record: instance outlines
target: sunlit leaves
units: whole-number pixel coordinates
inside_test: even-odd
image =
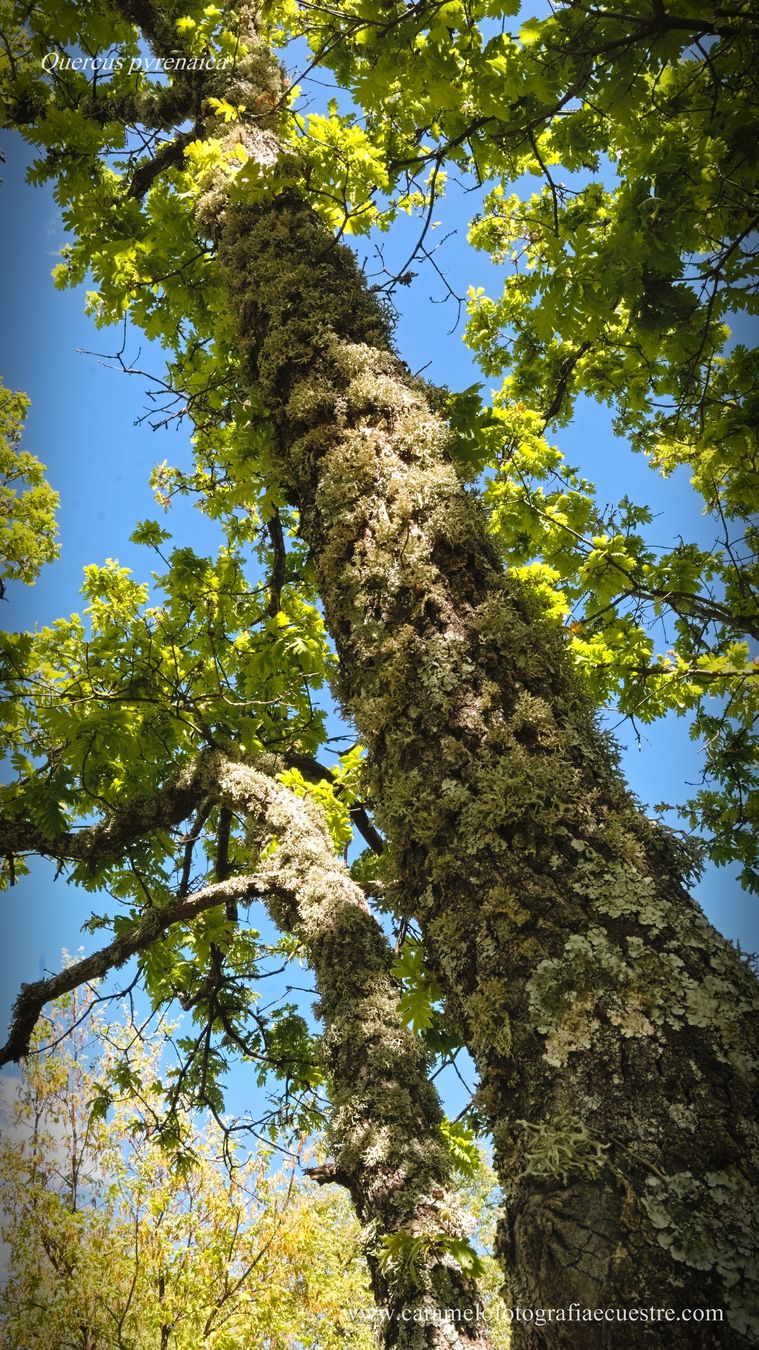
[[[0,1301],[0,1318],[7,1343],[39,1350],[88,1335],[92,1344],[110,1344],[115,1325],[123,1338],[165,1340],[178,1350],[194,1350],[201,1342],[212,1350],[256,1350],[263,1344],[315,1343],[336,1350],[350,1328],[351,1345],[370,1350],[368,1274],[360,1251],[358,1226],[337,1189],[322,1192],[297,1177],[292,1164],[276,1174],[265,1147],[246,1154],[224,1132],[225,1122],[166,1113],[167,1063],[160,1053],[164,1039],[146,1034],[134,1020],[106,1019],[94,1012],[81,1023],[92,997],[76,996],[53,1008],[46,1036],[56,1048],[29,1058],[22,1079],[5,1079],[0,1191],[8,1264]]]
[[[757,773],[756,715],[759,696],[759,669],[743,632],[756,632],[756,568],[748,555],[757,538],[750,524],[739,546],[727,541],[708,548],[680,539],[668,548],[659,544],[651,510],[624,498],[600,508],[594,488],[543,433],[544,417],[515,400],[507,382],[506,392],[496,394],[491,408],[480,407],[476,388],[450,400],[457,437],[452,450],[461,472],[467,477],[488,467],[484,491],[492,531],[509,566],[531,585],[545,611],[566,626],[578,669],[596,702],[637,723],[650,723],[670,713],[688,718],[690,734],[703,745],[703,785],[685,809],[689,825],[706,830],[714,861],[740,860],[744,884],[755,885],[757,857],[752,803]],[[720,800],[725,810],[725,823],[720,823]]]
[[[475,1278],[482,1277],[485,1266],[467,1238],[452,1236],[444,1233],[426,1234],[416,1234],[400,1231],[384,1239],[381,1260],[383,1269],[407,1272],[413,1278],[433,1252],[447,1252],[465,1272]]]
[[[393,967],[393,977],[401,984],[400,1012],[404,1019],[415,1032],[423,1033],[432,1028],[436,1020],[436,1006],[443,995],[425,965],[425,957],[422,942],[408,936],[404,942]]]
[[[23,394],[9,391],[0,381],[0,596],[4,590],[3,578],[33,584],[42,566],[58,556],[56,513],[58,495],[45,479],[45,466],[29,452],[20,450],[24,421],[29,402]]]
[[[444,1120],[441,1126],[441,1130],[449,1146],[454,1166],[461,1175],[470,1179],[476,1176],[482,1164],[482,1155],[474,1131],[461,1121],[454,1121]]]

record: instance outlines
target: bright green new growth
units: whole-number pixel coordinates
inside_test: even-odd
[[[358,1224],[341,1192],[332,1186],[324,1192],[298,1174],[294,1159],[283,1165],[260,1143],[245,1153],[231,1145],[221,1122],[180,1112],[175,1123],[179,1155],[153,1130],[153,1119],[168,1108],[168,1086],[162,1034],[146,1033],[128,1012],[93,1008],[95,992],[70,994],[52,1006],[21,1077],[5,1081],[0,1149],[0,1193],[6,1269],[0,1299],[0,1325],[4,1343],[39,1350],[88,1340],[93,1347],[118,1344],[144,1344],[147,1336],[174,1349],[259,1350],[264,1343],[287,1344],[293,1337],[334,1350],[349,1341],[358,1350],[372,1350],[371,1295]],[[126,1060],[130,1068],[105,1113],[103,1089]]]
[[[388,227],[399,212],[434,210],[450,164],[465,181],[492,185],[470,239],[508,272],[501,297],[472,292],[467,338],[488,376],[509,372],[491,412],[483,413],[476,390],[452,400],[464,471],[488,469],[486,500],[507,565],[527,574],[571,630],[573,651],[594,698],[635,723],[686,715],[703,750],[704,780],[684,812],[717,862],[740,860],[744,884],[756,885],[756,721],[759,678],[745,635],[757,636],[754,500],[756,494],[755,355],[729,331],[757,308],[753,287],[756,110],[750,96],[751,10],[674,16],[642,3],[624,13],[566,3],[544,21],[516,19],[513,3],[445,3],[429,13],[351,3],[334,10],[277,0],[256,15],[260,35],[282,49],[302,35],[365,112],[298,110],[298,92],[255,49],[243,15],[192,5],[161,33],[179,51],[235,58],[233,77],[213,76],[191,129],[151,143],[158,174],[147,155],[125,193],[132,154],[123,118],[171,129],[183,110],[181,73],[162,92],[144,71],[129,72],[136,49],[131,28],[65,6],[52,29],[40,13],[0,57],[10,65],[8,116],[52,154],[33,176],[55,176],[65,220],[73,234],[57,284],[94,278],[89,308],[105,324],[129,315],[175,355],[174,380],[197,416],[198,468],[190,480],[163,475],[158,490],[196,490],[212,514],[241,505],[240,485],[257,478],[262,502],[279,500],[261,411],[235,397],[237,356],[213,259],[225,196],[256,204],[297,185],[330,228],[348,234]],[[705,504],[704,540],[665,542],[645,500],[605,504],[542,433],[567,423],[581,394],[610,406],[618,429],[664,476],[684,465]],[[39,61],[53,37],[99,51],[107,33],[125,59],[92,98],[84,72],[58,72],[59,104],[49,101]],[[245,107],[249,79],[257,83],[255,107]]]
[[[9,391],[0,381],[0,597],[4,592],[4,580],[19,581],[32,586],[42,566],[57,558],[59,550],[56,541],[57,528],[55,514],[59,499],[45,479],[45,466],[29,452],[19,449],[29,401],[23,393]]]

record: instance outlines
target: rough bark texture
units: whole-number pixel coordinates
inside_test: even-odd
[[[284,194],[267,207],[228,209],[221,255],[238,321],[247,375],[273,411],[282,483],[298,505],[340,662],[340,697],[369,749],[379,818],[390,844],[397,899],[421,920],[436,972],[481,1076],[480,1103],[492,1126],[498,1169],[510,1200],[499,1243],[513,1303],[532,1306],[617,1305],[724,1307],[730,1324],[670,1323],[668,1345],[744,1345],[751,1338],[756,1294],[752,1213],[757,1211],[757,1130],[751,1095],[755,1086],[757,985],[743,958],[710,926],[681,883],[683,864],[671,840],[644,817],[622,785],[612,749],[596,729],[592,709],[570,667],[561,631],[544,620],[526,590],[502,572],[477,503],[461,485],[448,455],[449,433],[424,390],[390,353],[384,318],[346,249],[336,246],[298,198]],[[514,1345],[620,1346],[618,1325],[515,1327]]]
[[[418,1040],[400,1023],[397,988],[390,974],[391,957],[388,944],[360,889],[338,858],[319,812],[267,776],[248,767],[219,759],[210,764],[207,781],[223,804],[249,819],[252,844],[269,854],[256,871],[256,881],[275,924],[299,937],[316,980],[333,1108],[327,1138],[334,1159],[330,1178],[347,1187],[362,1223],[375,1300],[382,1313],[382,1344],[402,1350],[488,1350],[488,1330],[478,1318],[477,1290],[439,1240],[462,1235],[461,1221],[450,1187],[450,1157],[439,1127],[442,1115],[436,1091],[428,1081],[427,1066]],[[417,1261],[383,1269],[381,1240],[400,1232],[422,1240]]]

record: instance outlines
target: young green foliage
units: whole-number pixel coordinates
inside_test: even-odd
[[[0,1297],[0,1325],[5,1343],[41,1350],[87,1336],[89,1345],[116,1346],[153,1336],[167,1350],[193,1350],[201,1343],[210,1350],[257,1350],[263,1344],[317,1344],[331,1350],[349,1341],[360,1350],[372,1347],[369,1277],[360,1247],[360,1231],[340,1190],[320,1191],[291,1163],[274,1173],[271,1152],[259,1145],[247,1154],[229,1141],[220,1123],[183,1114],[175,1116],[175,1149],[154,1126],[167,1109],[164,1036],[148,1034],[125,1015],[106,1018],[86,993],[67,997],[52,1008],[21,1078],[3,1079],[3,1141],[0,1147],[0,1194],[3,1238],[8,1247],[8,1269]],[[124,1055],[129,1055],[130,1074],[123,1074]]]
[[[32,172],[36,181],[52,177],[72,237],[55,280],[61,285],[92,277],[89,308],[103,325],[128,316],[170,352],[169,383],[195,421],[197,467],[189,477],[163,467],[155,481],[163,499],[191,490],[212,516],[226,509],[246,535],[253,483],[263,517],[284,500],[272,469],[266,410],[239,396],[239,362],[215,257],[225,198],[255,204],[296,188],[338,235],[388,227],[399,211],[421,211],[429,225],[450,165],[466,184],[490,189],[471,227],[470,240],[506,272],[501,296],[472,291],[467,338],[487,375],[506,376],[487,434],[479,439],[476,409],[451,402],[467,467],[486,468],[494,527],[509,564],[536,582],[556,614],[570,625],[577,662],[598,702],[635,721],[685,714],[704,752],[704,783],[685,809],[689,824],[706,832],[715,861],[740,860],[745,884],[756,884],[756,668],[745,638],[757,635],[755,413],[756,355],[729,331],[756,312],[753,284],[756,110],[751,92],[752,23],[748,4],[672,16],[662,7],[563,4],[545,19],[526,18],[510,3],[318,7],[276,0],[261,7],[256,38],[294,57],[294,78],[263,62],[241,14],[185,5],[160,36],[188,59],[231,60],[231,75],[210,77],[202,104],[188,112],[186,73],[168,71],[164,88],[137,62],[134,30],[116,14],[38,11],[10,31],[5,53],[7,118],[46,153]],[[685,467],[705,505],[704,539],[662,546],[645,503],[626,499],[608,509],[541,436],[547,425],[566,426],[581,395],[609,404],[617,429],[663,476]],[[54,84],[39,63],[51,44],[77,41],[88,51],[120,57],[92,91],[84,70],[56,69]],[[302,104],[297,81],[305,41],[316,64],[331,66],[344,93],[323,111]],[[128,121],[144,127],[142,144],[124,131]],[[259,90],[252,108],[245,90],[253,72]]]
[[[0,380],[0,599],[4,593],[6,580],[19,581],[32,586],[42,567],[58,556],[56,513],[59,497],[45,479],[45,466],[29,452],[19,449],[29,401],[23,393],[9,391]]]

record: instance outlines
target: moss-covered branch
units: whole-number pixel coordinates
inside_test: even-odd
[[[154,829],[167,829],[180,823],[189,815],[200,797],[199,774],[200,759],[187,766],[168,783],[154,794],[123,804],[107,819],[95,825],[51,835],[29,817],[0,816],[0,855],[33,854],[59,861],[78,861],[93,866],[122,856],[129,845]]]

